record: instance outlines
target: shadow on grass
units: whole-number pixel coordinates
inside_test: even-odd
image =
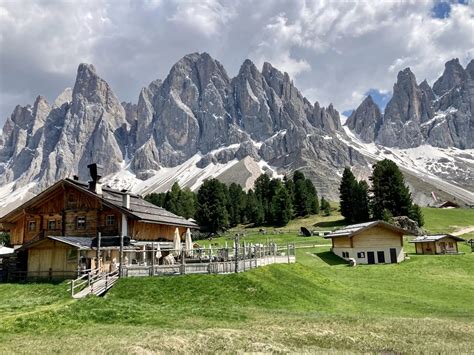
[[[316,257],[317,256],[323,261],[329,265],[343,265],[343,264],[347,265],[347,262],[330,251],[326,251],[324,252],[315,253]]]
[[[330,228],[344,226],[346,225],[344,218],[339,220],[331,221],[324,221],[314,224],[314,226],[324,228]]]

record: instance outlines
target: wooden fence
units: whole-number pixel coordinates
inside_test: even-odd
[[[158,253],[163,253],[176,256],[166,257],[167,261],[171,260],[171,264],[166,264],[163,257],[157,258],[157,250],[144,250],[138,252],[139,261],[132,258],[137,256],[137,251],[124,251],[124,254],[130,254],[126,259],[135,261],[131,264],[123,264],[121,277],[159,276],[170,275],[197,274],[223,274],[241,272],[263,266],[272,264],[295,263],[296,260],[294,244],[290,244],[285,247],[280,247],[273,243],[266,245],[246,245],[241,247],[213,249],[209,248],[194,249],[193,251],[177,250],[168,250]]]

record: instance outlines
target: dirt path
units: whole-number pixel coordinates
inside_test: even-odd
[[[467,233],[474,232],[474,226],[469,226],[471,227],[466,227],[456,231],[457,232],[450,233],[455,236],[459,236]]]

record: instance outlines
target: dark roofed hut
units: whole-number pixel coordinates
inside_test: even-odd
[[[455,254],[459,253],[457,242],[460,241],[465,241],[464,239],[453,235],[447,234],[439,234],[437,235],[427,235],[419,236],[410,241],[410,243],[415,243],[416,254]]]

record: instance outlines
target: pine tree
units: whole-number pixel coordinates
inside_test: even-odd
[[[358,223],[366,222],[370,220],[369,198],[368,194],[369,188],[367,182],[362,180],[355,184],[355,192],[354,196],[353,207],[354,215],[353,222]]]
[[[320,203],[320,210],[323,214],[323,215],[327,216],[331,215],[331,207],[328,201],[322,195]]]
[[[308,196],[310,211],[310,213],[314,214],[318,214],[319,212],[319,207],[320,209],[318,195],[315,187],[310,179],[306,179],[305,182],[305,189]]]
[[[173,213],[178,215],[182,215],[181,207],[179,202],[180,192],[181,194],[181,189],[178,183],[176,181],[172,186],[171,190],[168,191],[166,195],[164,207],[167,210]]]
[[[268,220],[272,218],[270,217],[271,213],[270,209],[271,207],[271,197],[272,193],[271,188],[271,181],[267,174],[261,174],[256,180],[254,186],[254,191],[257,198],[260,202],[262,206],[263,210],[264,219],[264,223],[268,223]]]
[[[290,220],[293,214],[292,209],[291,199],[287,189],[283,184],[280,183],[276,185],[275,194],[272,199],[272,209],[273,223],[278,226],[285,226]]]
[[[354,207],[355,193],[357,186],[357,182],[350,168],[346,167],[344,170],[339,190],[340,192],[340,210],[342,215],[348,223],[353,223],[355,219],[354,216]]]
[[[374,165],[372,176],[369,178],[372,182],[372,189],[371,208],[374,219],[381,219],[385,210],[389,212],[393,216],[410,216],[413,203],[409,189],[405,184],[403,175],[396,164],[392,160],[385,159],[378,162]]]
[[[248,222],[252,223],[256,226],[262,225],[264,222],[264,212],[263,207],[260,201],[257,196],[251,188],[247,193],[246,204],[246,217]]]
[[[240,185],[236,184],[237,183],[232,183],[229,187],[229,210],[228,208],[230,226],[235,226],[243,222],[243,218],[245,207],[245,193]]]
[[[224,230],[228,227],[229,223],[228,218],[228,213],[226,207],[228,202],[227,199],[225,185],[221,183],[216,179],[211,179],[209,180],[205,180],[198,191],[197,198],[198,203],[197,205],[196,218],[199,224],[211,232],[216,232]]]
[[[187,219],[195,217],[197,198],[196,194],[191,191],[189,187],[184,188],[186,189],[181,190],[179,197],[179,209],[181,214],[180,215]]]
[[[413,204],[409,213],[409,218],[417,222],[418,226],[421,227],[424,225],[424,217],[421,209],[420,206],[414,203]]]

